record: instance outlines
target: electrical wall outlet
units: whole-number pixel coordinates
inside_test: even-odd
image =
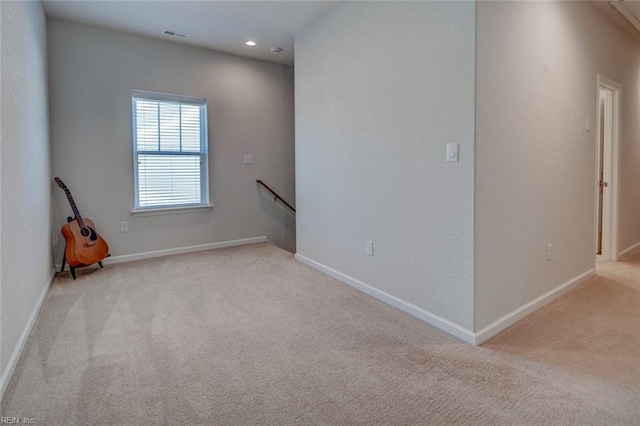
[[[128,232],[128,222],[124,221],[122,221],[120,225],[121,225],[121,233],[125,233]]]

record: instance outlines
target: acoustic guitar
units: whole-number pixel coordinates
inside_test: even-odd
[[[65,253],[65,258],[71,269],[72,274],[75,279],[74,269],[87,266],[98,263],[102,266],[101,261],[109,255],[109,247],[105,240],[96,232],[94,223],[89,219],[81,216],[69,189],[66,186],[57,176],[55,180],[59,187],[63,189],[71,206],[75,217],[68,219],[68,223],[63,226],[61,230],[66,242]],[[62,267],[64,269],[64,259]]]

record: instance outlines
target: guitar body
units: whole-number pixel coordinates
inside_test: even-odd
[[[69,222],[63,226],[61,231],[66,241],[65,254],[66,260],[70,267],[74,268],[86,266],[102,261],[109,253],[109,248],[105,240],[96,232],[94,223],[89,219],[83,219],[84,227],[81,227],[76,219]]]

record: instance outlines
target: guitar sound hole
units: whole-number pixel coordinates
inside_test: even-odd
[[[86,227],[82,228],[81,228],[80,232],[83,237],[87,237],[91,235],[91,231]]]

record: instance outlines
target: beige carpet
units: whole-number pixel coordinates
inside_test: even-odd
[[[81,270],[76,281],[63,274],[56,279],[2,402],[3,415],[33,418],[37,425],[199,425],[380,424],[567,425],[640,425],[640,254],[621,264],[600,264],[600,275],[514,326],[481,347],[473,347],[295,261],[291,255],[268,243],[109,266],[103,270]]]

